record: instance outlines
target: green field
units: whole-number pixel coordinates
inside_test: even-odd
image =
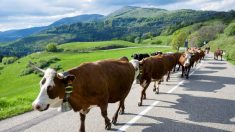
[[[172,35],[168,35],[170,36],[159,36],[148,39],[143,40],[143,42],[141,43],[145,44],[160,45],[170,45],[172,39]]]
[[[16,61],[15,63],[7,65],[0,65],[0,82],[1,80],[0,87],[0,120],[9,117],[32,110],[31,103],[36,97],[39,91],[39,82],[41,78],[36,74],[32,74],[24,76],[20,76],[22,72],[26,67],[29,61],[36,62],[43,60],[47,60],[53,57],[57,57],[61,60],[51,65],[51,66],[56,65],[60,65],[65,70],[78,66],[84,62],[92,62],[98,60],[114,58],[119,58],[126,55],[129,59],[132,54],[137,53],[149,53],[157,51],[164,51],[162,52],[173,51],[169,48],[146,48],[140,47],[138,48],[121,49],[111,50],[104,50],[96,51],[88,53],[63,52],[52,53],[44,52],[40,52],[29,55]],[[69,43],[68,47],[75,50],[81,48],[73,43]],[[61,45],[61,47],[66,48],[66,45]],[[99,41],[97,45],[102,45]],[[88,45],[86,48],[90,48]],[[94,43],[90,45],[92,46],[94,44]]]
[[[118,48],[123,48],[130,47],[141,46],[138,44],[125,41],[117,40],[113,40],[115,41],[108,41],[92,42],[75,42],[63,44],[58,47],[59,49],[63,49],[64,51],[75,52],[87,52],[99,50],[111,49]]]

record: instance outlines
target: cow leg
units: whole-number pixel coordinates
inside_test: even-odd
[[[142,87],[146,87],[146,85],[149,85],[147,80],[146,80],[142,83],[142,85],[141,85]],[[146,99],[146,93],[145,92],[143,93],[143,99]],[[151,80],[151,79],[150,79]],[[148,87],[148,86],[147,86]]]
[[[178,67],[177,71],[181,70],[180,69],[180,65],[178,65]]]
[[[173,72],[175,72],[176,66],[178,64],[175,64],[173,70]]]
[[[157,91],[156,90],[156,81],[154,81],[154,85],[153,92]]]
[[[102,115],[105,121],[105,128],[106,130],[110,130],[111,129],[111,125],[110,120],[107,116],[107,110],[108,104],[105,104],[100,106],[101,111],[101,115]]]
[[[182,66],[182,71],[181,78],[185,77],[184,76],[185,68],[186,67]]]
[[[149,81],[148,79],[142,90],[141,94],[140,103],[139,101],[138,106],[142,106],[142,102],[145,97],[146,100],[146,90],[148,87],[151,81],[151,78]]]
[[[85,132],[85,121],[86,115],[81,113],[80,114],[80,118],[81,124],[79,132]]]
[[[119,114],[124,114],[125,110],[125,107],[124,102],[126,101],[123,101],[123,103],[119,112]]]
[[[222,60],[222,54],[221,56],[221,62]]]
[[[120,112],[121,106],[123,109],[124,101],[125,100],[123,100],[119,102],[119,105],[117,110],[114,115],[112,119],[112,123],[115,124],[116,124],[118,116],[119,110]],[[123,111],[124,113],[124,110]]]
[[[186,78],[186,79],[190,79],[189,78],[190,67],[188,67]]]
[[[161,83],[161,81],[158,81],[157,92],[156,90],[155,94],[159,94],[159,86]]]
[[[166,81],[167,83],[170,78],[170,71],[168,71],[167,78],[166,77]]]

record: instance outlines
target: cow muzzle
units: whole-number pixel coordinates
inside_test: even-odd
[[[39,104],[33,104],[33,109],[36,110],[40,111],[44,111],[48,109],[50,105],[49,104],[45,105]]]

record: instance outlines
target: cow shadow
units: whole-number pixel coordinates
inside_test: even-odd
[[[176,113],[180,114],[184,114],[188,115],[188,118],[185,119],[195,122],[207,122],[211,123],[230,124],[234,124],[235,126],[235,121],[231,121],[231,120],[235,115],[235,101],[231,100],[223,99],[216,98],[204,97],[193,96],[185,94],[174,94],[172,95],[177,95],[181,98],[177,99],[177,102],[179,103],[171,103],[171,107],[175,109],[176,109]]]
[[[141,122],[130,124],[128,125],[135,126],[142,126],[147,127],[143,129],[142,132],[151,132],[155,131],[164,132],[192,132],[205,131],[222,132],[229,132],[227,131],[215,128],[213,128],[205,126],[195,124],[183,122],[176,120],[168,118],[160,117],[151,116],[147,115],[143,115],[143,118],[149,118],[153,120],[152,123],[147,123]],[[125,123],[119,123],[116,125],[121,126],[125,125]],[[135,114],[129,114],[132,115],[137,115]]]
[[[223,65],[227,63],[223,62],[208,62],[209,64],[218,65]]]
[[[158,125],[156,122],[155,124],[151,123],[145,124],[150,127],[148,127],[142,130],[142,132],[152,132],[156,131],[161,132],[228,132],[228,131],[215,128],[213,128],[205,126],[189,123],[187,123],[175,120],[172,119],[159,117],[145,116],[146,117],[150,118],[159,122]],[[144,125],[140,123],[136,125]]]
[[[196,74],[209,74],[219,72],[214,70],[215,71],[202,70],[201,70],[199,71],[197,71]]]
[[[211,66],[208,66],[204,67],[204,68],[216,70],[223,70],[228,68],[226,67],[217,67]]]
[[[189,80],[184,82],[181,86],[184,87],[185,90],[191,91],[195,91],[212,92],[217,92],[217,90],[224,88],[227,84],[231,85],[235,85],[235,78],[229,77],[216,76],[200,75],[195,74],[195,75],[192,76],[191,75]]]

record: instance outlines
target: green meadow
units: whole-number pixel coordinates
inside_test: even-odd
[[[108,46],[113,44],[118,41],[109,42],[97,42],[85,43],[70,43],[62,45],[58,48],[68,49],[72,49],[65,52],[57,52],[53,53],[47,52],[40,52],[29,55],[18,60],[12,64],[6,65],[0,65],[0,120],[32,110],[32,106],[31,105],[33,101],[36,97],[39,92],[39,82],[41,78],[37,75],[33,73],[25,76],[21,76],[21,74],[25,69],[29,61],[35,62],[39,62],[41,60],[48,60],[54,57],[61,59],[55,63],[51,64],[50,67],[52,67],[55,65],[61,65],[62,69],[59,71],[65,70],[65,71],[71,68],[76,67],[85,62],[93,62],[98,60],[107,59],[116,59],[126,55],[130,60],[132,54],[137,53],[149,53],[157,51],[162,51],[164,52],[173,51],[172,49],[164,47],[152,48],[154,47],[148,48],[140,47],[132,48],[109,50],[102,50],[89,51],[95,45],[97,47]],[[139,45],[127,42],[123,45],[126,47],[133,46],[137,46]],[[75,52],[82,48],[91,52],[83,53]],[[68,52],[72,50],[72,52]]]

